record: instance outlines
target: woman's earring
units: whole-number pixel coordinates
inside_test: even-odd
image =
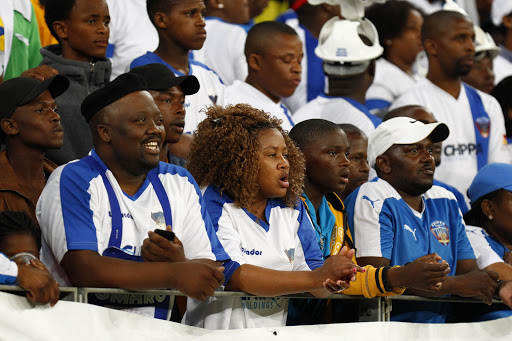
[[[225,8],[224,7],[224,5],[225,4],[222,3],[218,4],[218,8],[221,9]]]
[[[491,215],[489,215],[488,218],[491,222],[493,220],[493,216]]]

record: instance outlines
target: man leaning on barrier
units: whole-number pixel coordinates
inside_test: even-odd
[[[363,266],[369,264],[377,267],[391,265],[402,265],[426,254],[436,253],[449,264],[451,270],[445,281],[439,285],[439,291],[431,291],[412,289],[406,292],[423,296],[438,296],[451,294],[478,299],[490,304],[498,286],[498,274],[491,271],[479,270],[475,260],[475,255],[466,235],[464,222],[456,200],[452,193],[439,186],[433,186],[435,163],[432,155],[433,143],[445,140],[449,133],[448,127],[443,123],[424,124],[419,121],[405,117],[397,117],[384,122],[369,136],[368,157],[369,164],[376,169],[379,179],[362,185],[347,198],[345,202],[349,218],[349,225],[353,233],[358,264]],[[394,302],[391,319],[400,321],[442,323],[446,320],[447,307],[439,302]]]
[[[121,75],[103,88],[92,93],[82,102],[82,112],[91,129],[94,147],[89,156],[59,167],[52,175],[39,200],[36,211],[43,235],[42,259],[62,286],[107,287],[137,290],[176,288],[191,297],[203,300],[224,282],[223,268],[215,262],[230,260],[218,240],[203,205],[203,199],[194,179],[185,169],[159,161],[160,148],[165,138],[162,116],[148,91],[146,81],[139,75],[130,73]],[[147,307],[125,307],[166,319],[168,310],[163,306],[152,310]],[[172,230],[176,237],[172,243],[154,231],[155,229]]]

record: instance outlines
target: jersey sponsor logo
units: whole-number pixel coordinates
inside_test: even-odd
[[[442,245],[448,245],[450,241],[449,238],[449,227],[442,221],[436,221],[431,224],[430,229],[431,232]]]
[[[380,199],[375,200],[371,200],[368,196],[365,195],[361,198],[370,202],[372,206],[372,208],[375,208],[374,203],[378,201],[380,201]]]
[[[475,155],[483,153],[483,149],[481,144],[467,143],[469,144],[460,144],[456,145],[454,144],[444,145],[443,148],[444,154],[447,156],[462,156],[466,154],[470,155],[474,154]]]
[[[284,252],[288,259],[290,264],[293,265],[294,261],[294,254],[295,248],[288,248],[290,249],[285,249]]]
[[[475,120],[475,124],[482,137],[486,138],[489,136],[490,130],[490,121],[489,117],[479,117]]]
[[[256,249],[248,250],[246,249],[242,246],[240,246],[242,253],[245,253],[247,255],[258,255],[256,256],[262,255],[262,251],[254,250]]]
[[[417,239],[415,235],[416,229],[413,230],[411,227],[406,224],[404,224],[404,230],[408,231],[412,233],[415,240],[416,242],[417,240]]]
[[[122,218],[133,219],[132,215],[129,213],[121,213]],[[110,210],[109,212],[109,216],[112,217],[112,214]]]

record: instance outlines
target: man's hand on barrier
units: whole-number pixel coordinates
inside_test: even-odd
[[[43,271],[37,263],[32,260],[31,265],[25,264],[18,264],[18,280],[17,284],[27,291],[26,297],[31,301],[38,304],[45,304],[50,303],[51,307],[57,303],[60,293],[59,287],[57,283],[50,273],[45,268]]]
[[[176,289],[188,296],[200,300],[204,300],[208,297],[213,295],[215,290],[224,283],[224,275],[223,273],[224,267],[215,267],[202,262],[187,261],[187,262],[176,263],[175,265],[183,268],[175,270],[176,282]]]
[[[456,290],[451,293],[464,297],[470,297],[484,301],[487,305],[491,305],[493,297],[498,285],[499,274],[493,271],[480,270],[474,271],[461,275],[456,276],[457,282]]]
[[[350,286],[350,282],[356,280],[356,272],[365,272],[365,269],[355,264],[352,259],[356,250],[349,250],[345,245],[338,255],[334,255],[327,258],[322,267],[313,270],[317,273],[318,278],[322,280],[323,287],[332,292],[340,292]]]
[[[408,264],[402,267],[391,268],[388,272],[388,281],[391,287],[405,287],[436,292],[440,290],[443,282],[445,281],[450,271],[449,264],[445,261],[439,262],[443,259],[435,253],[433,253],[419,258]]]
[[[141,255],[145,261],[158,262],[182,262],[187,261],[185,256],[182,242],[175,235],[173,243],[155,232],[150,231],[148,234],[150,236],[144,240],[141,250]]]
[[[502,280],[498,282],[498,287],[497,292],[499,296],[499,297],[508,307],[512,308],[512,281],[504,281]]]

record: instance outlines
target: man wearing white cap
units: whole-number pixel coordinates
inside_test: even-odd
[[[504,144],[505,126],[502,112],[496,99],[462,82],[461,77],[469,73],[474,64],[475,48],[473,40],[475,36],[473,25],[466,16],[458,11],[437,11],[426,17],[422,29],[422,41],[429,60],[429,70],[426,78],[397,99],[391,106],[390,110],[407,105],[420,105],[429,109],[439,121],[446,123],[452,132],[443,145],[441,163],[436,172],[436,179],[449,184],[465,195],[470,182],[480,168],[491,162],[509,162],[510,156]]]
[[[504,78],[512,74],[512,1],[508,0],[494,0],[492,5],[491,18],[494,25],[500,27],[504,33],[504,40],[501,46],[501,54],[495,58],[494,62],[495,84],[499,83]]]
[[[362,185],[347,198],[345,202],[349,219],[349,226],[353,232],[357,260],[359,264],[378,266],[388,266],[403,265],[427,254],[436,253],[449,264],[451,270],[446,280],[440,286],[440,291],[436,293],[411,289],[408,293],[424,296],[438,296],[451,294],[483,300],[489,305],[497,286],[498,277],[496,273],[478,270],[473,250],[466,235],[464,222],[456,200],[452,193],[439,186],[433,186],[435,163],[432,155],[433,143],[444,141],[449,136],[449,128],[443,123],[426,124],[406,117],[397,117],[384,122],[369,136],[368,151],[368,159],[370,166],[374,167],[380,179]],[[446,321],[446,307],[440,303],[408,302],[404,305],[394,301],[392,320],[415,322],[442,323]]]
[[[315,50],[315,54],[323,60],[323,68],[327,78],[325,92],[305,105],[294,114],[293,118],[296,123],[309,119],[318,118],[327,120],[338,124],[345,123],[355,125],[368,135],[382,120],[372,114],[364,104],[366,92],[372,83],[375,75],[376,59],[382,54],[383,49],[379,44],[378,34],[374,25],[366,18],[359,21],[342,20],[336,17],[329,20],[322,28],[320,33],[319,44]]]

